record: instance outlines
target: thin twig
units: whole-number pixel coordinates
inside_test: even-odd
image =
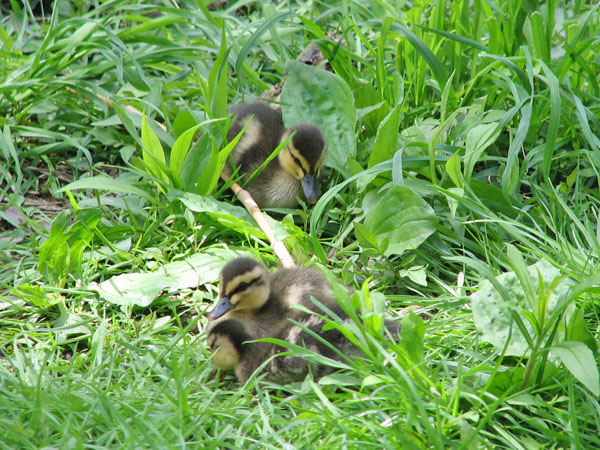
[[[262,211],[256,203],[248,191],[244,190],[238,183],[234,183],[229,187],[235,194],[240,202],[241,202],[250,213],[260,228],[265,234],[270,242],[274,252],[280,261],[283,267],[289,268],[296,266],[284,243],[282,241],[275,238],[273,230]],[[221,177],[225,182],[229,182],[229,175],[222,173]]]

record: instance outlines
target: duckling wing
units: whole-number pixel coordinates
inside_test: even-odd
[[[232,152],[234,162],[241,167],[241,173],[250,174],[257,170],[278,145],[285,130],[281,113],[266,103],[258,101],[245,105],[240,105],[233,109],[235,116],[228,132],[228,140],[231,141],[246,125],[249,120],[253,117],[244,134]]]
[[[288,317],[298,321],[311,316],[310,314],[293,307],[299,305],[311,311],[322,312],[312,301],[311,297],[315,299],[329,309],[342,312],[338,304],[332,293],[327,279],[318,272],[312,269],[305,267],[298,267],[289,269],[281,269],[272,275],[271,282],[271,289],[272,295],[278,298],[280,302],[286,306],[289,310]]]

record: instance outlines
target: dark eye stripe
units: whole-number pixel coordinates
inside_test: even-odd
[[[243,282],[238,285],[235,289],[228,294],[229,298],[230,297],[237,293],[241,292],[245,290],[253,284],[257,283],[261,278],[262,277],[257,277],[248,282]]]
[[[295,163],[302,171],[303,177],[306,175],[306,172],[300,161],[295,155],[291,154],[292,157]]]

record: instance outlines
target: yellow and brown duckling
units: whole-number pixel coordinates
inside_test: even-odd
[[[297,206],[297,199],[300,197],[313,204],[317,202],[321,195],[318,179],[325,159],[326,143],[323,135],[319,128],[310,124],[297,124],[288,129],[284,126],[280,110],[266,102],[258,101],[238,106],[232,110],[234,118],[228,132],[228,140],[231,141],[253,117],[244,134],[231,153],[234,165],[238,167],[242,180],[249,177],[260,167],[279,145],[293,133],[291,140],[264,168],[261,173],[252,179],[245,187],[260,207],[284,207],[289,208]],[[229,162],[225,169],[226,173],[231,174],[233,170]]]
[[[214,364],[223,370],[234,370],[238,379],[243,383],[264,363],[271,358],[263,370],[267,373],[267,378],[278,381],[300,380],[308,373],[309,365],[302,357],[288,356],[271,359],[274,355],[286,350],[281,347],[267,342],[248,342],[258,339],[269,337],[280,339],[296,345],[303,345],[317,353],[330,358],[336,358],[336,352],[297,325],[287,319],[293,319],[344,353],[349,353],[351,345],[338,330],[322,331],[324,321],[317,316],[293,307],[293,305],[301,305],[312,311],[319,310],[311,301],[313,297],[340,317],[346,317],[332,294],[328,281],[319,273],[306,267],[281,269],[271,275],[260,262],[247,258],[238,258],[227,264],[221,272],[220,283],[220,300],[209,316],[208,345],[212,351]],[[329,370],[322,367],[312,367],[313,372],[317,377],[324,374]]]
[[[288,323],[287,318],[298,320],[307,313],[293,307],[293,305],[301,305],[309,309],[314,309],[314,304],[310,301],[311,295],[330,308],[339,308],[326,279],[319,273],[309,268],[301,267],[281,269],[271,275],[264,265],[252,258],[236,258],[225,265],[220,274],[220,300],[208,317],[213,323],[229,319],[243,321],[250,334],[259,337],[270,336],[283,325]]]

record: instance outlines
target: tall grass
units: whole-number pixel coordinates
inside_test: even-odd
[[[393,2],[229,2],[220,9],[195,1],[143,3],[114,0],[102,3],[60,1],[42,12],[38,3],[1,5],[0,128],[1,267],[0,278],[0,441],[7,448],[158,447],[227,448],[599,448],[598,323],[599,105],[598,67],[600,12],[595,2],[439,1]],[[348,361],[345,371],[280,387],[254,378],[242,386],[229,377],[216,380],[203,336],[204,313],[215,297],[218,267],[235,252],[248,252],[275,264],[264,236],[243,209],[233,203],[216,177],[230,148],[225,143],[227,105],[251,99],[282,80],[289,70],[283,96],[285,118],[311,113],[328,133],[331,156],[321,184],[328,191],[314,208],[272,212],[276,231],[300,262],[321,263],[334,278],[357,289],[352,305],[362,311],[362,319],[344,332],[364,348],[366,357]],[[488,283],[502,300],[498,307],[514,324],[500,346],[492,342],[502,326],[483,326],[475,302]],[[383,306],[395,317],[407,306],[420,306],[419,315],[404,316],[402,337],[395,341],[381,337],[376,328]],[[314,40],[334,71],[326,77],[292,62]]]

